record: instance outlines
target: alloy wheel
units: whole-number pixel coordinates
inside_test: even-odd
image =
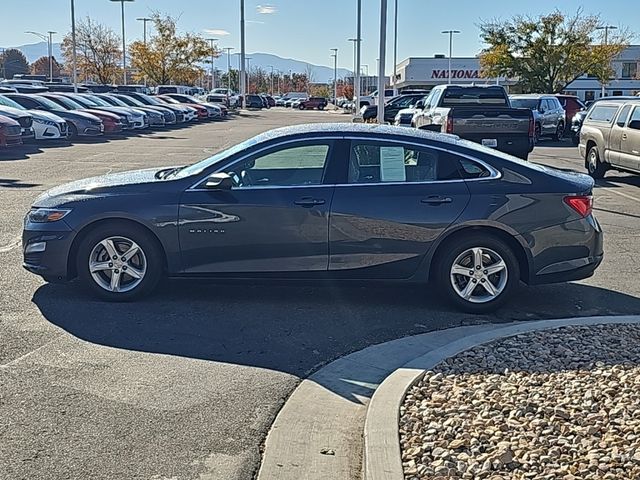
[[[121,236],[110,236],[97,243],[93,248],[89,256],[89,271],[93,279],[100,287],[109,292],[120,293],[131,291],[143,281],[147,271],[147,258],[142,248],[131,239]]]
[[[507,285],[508,275],[507,265],[503,258],[493,250],[482,247],[474,247],[464,250],[454,261],[450,270],[450,280],[456,294],[465,301],[478,304],[487,303],[499,297]]]

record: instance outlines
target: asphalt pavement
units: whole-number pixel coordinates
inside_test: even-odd
[[[133,137],[43,148],[25,147],[18,153],[0,152],[0,197],[3,215],[0,221],[0,479],[205,479],[250,480],[259,466],[261,445],[277,412],[300,380],[330,361],[373,344],[420,333],[461,325],[601,315],[640,313],[640,283],[636,272],[640,269],[640,177],[612,172],[596,187],[595,213],[605,231],[605,261],[593,277],[585,281],[521,289],[509,306],[492,315],[475,316],[454,312],[427,288],[400,286],[355,286],[289,283],[250,284],[195,281],[165,281],[156,295],[137,303],[109,304],[92,300],[74,285],[48,285],[21,268],[20,234],[22,218],[36,195],[52,186],[83,177],[137,168],[191,163],[264,130],[293,123],[345,121],[350,117],[324,112],[272,110],[247,114],[237,119]],[[568,143],[542,142],[530,160],[561,168],[584,170],[575,148]]]

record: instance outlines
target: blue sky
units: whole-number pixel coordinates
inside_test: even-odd
[[[439,31],[447,29],[461,30],[454,43],[454,56],[473,56],[481,49],[477,25],[480,21],[510,17],[516,14],[538,14],[552,12],[560,3],[564,12],[574,12],[581,6],[585,12],[600,14],[608,24],[630,26],[640,33],[640,9],[636,0],[537,0],[399,0],[398,61],[411,56],[426,56],[448,52],[448,38]],[[351,70],[353,62],[353,44],[346,39],[355,36],[355,20],[356,0],[245,0],[247,24],[247,51],[271,53],[323,65],[332,65],[329,48],[339,48],[339,66]],[[206,34],[205,30],[220,31],[211,36],[220,38],[219,45],[239,48],[239,0],[137,0],[126,4],[127,41],[142,37],[142,24],[134,19],[158,11],[180,17],[179,25],[182,30]],[[40,41],[35,36],[24,34],[25,30],[67,32],[70,28],[69,0],[14,0],[2,2],[0,20],[0,46],[13,46]],[[374,71],[378,50],[379,0],[363,0],[362,64],[368,64],[370,71]],[[88,15],[120,32],[120,4],[105,0],[75,0],[77,19]],[[392,25],[394,0],[389,0],[389,17],[387,74],[392,70]]]

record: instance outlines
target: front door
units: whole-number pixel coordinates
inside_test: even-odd
[[[635,106],[629,118],[627,125],[622,135],[620,154],[620,162],[621,166],[631,169],[636,172],[640,172],[640,106]]]
[[[606,158],[609,163],[616,166],[623,165],[624,160],[622,157],[623,139],[626,140],[627,136],[627,131],[626,126],[631,109],[631,105],[626,105],[621,109],[612,126],[609,136],[609,143],[608,148],[605,153]]]
[[[331,212],[329,237],[330,241],[330,272],[335,276],[353,278],[408,278],[417,271],[422,260],[440,234],[459,217],[469,201],[469,191],[459,172],[459,163],[453,155],[443,150],[384,141],[353,140],[350,147],[349,164],[345,182],[336,186]]]
[[[233,162],[217,171],[227,173],[234,179],[234,185],[229,191],[206,188],[206,179],[182,194],[179,217],[179,231],[184,273],[236,273],[240,274],[288,272],[326,272],[328,265],[328,220],[334,187],[323,184],[324,174],[333,145],[331,141],[317,140],[278,145]]]

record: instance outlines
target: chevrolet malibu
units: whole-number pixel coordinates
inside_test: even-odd
[[[458,308],[477,313],[491,311],[505,302],[520,283],[536,284],[579,280],[590,276],[603,259],[603,231],[592,214],[592,179],[585,175],[559,171],[521,161],[513,157],[449,135],[388,126],[343,123],[288,127],[261,134],[193,165],[133,171],[82,180],[54,188],[36,199],[25,219],[23,237],[24,267],[48,281],[65,281],[78,277],[81,285],[105,300],[130,300],[151,292],[162,277],[267,278],[400,281],[434,285]]]

